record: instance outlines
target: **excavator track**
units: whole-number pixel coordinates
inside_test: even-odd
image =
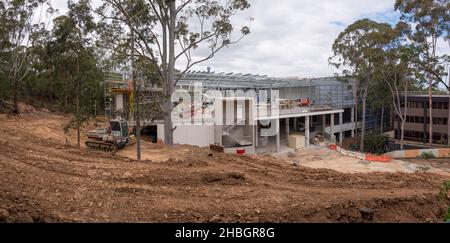
[[[92,150],[106,152],[116,152],[118,149],[116,145],[109,143],[99,142],[93,141],[89,141],[85,143],[87,147],[88,148]]]

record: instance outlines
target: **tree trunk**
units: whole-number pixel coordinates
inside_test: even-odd
[[[176,17],[176,10],[175,1],[171,0],[169,3],[169,12],[170,18],[168,24],[168,55],[168,59],[167,77],[166,96],[164,105],[164,109],[166,113],[164,118],[165,124],[165,143],[170,145],[174,145],[173,132],[173,124],[171,114],[172,116],[173,105],[171,99],[173,92],[174,88],[175,74],[175,39]]]
[[[432,148],[433,144],[433,109],[432,105],[433,103],[432,86],[432,80],[429,74],[429,147]]]
[[[400,143],[400,150],[403,150],[404,148],[404,128],[405,122],[402,118],[401,123],[401,128]]]
[[[132,28],[131,27],[131,23],[129,22],[131,33],[131,76],[133,85],[134,105],[135,107],[134,112],[135,112],[134,116],[136,124],[136,156],[137,160],[141,160],[141,136],[140,115],[140,97],[139,88],[136,81],[135,72],[135,51],[134,47],[135,39],[135,34]]]
[[[354,118],[355,120],[355,136],[357,139],[358,135],[358,105],[359,101],[358,96],[358,90],[357,90],[361,82],[355,81],[355,88],[354,92],[355,106]]]
[[[380,126],[381,134],[383,134],[384,127],[383,129],[384,121],[384,106],[382,106],[381,111],[381,121]]]
[[[389,115],[390,115],[389,120],[389,128],[391,131],[393,127],[394,129],[394,124],[395,120],[394,122],[395,118],[394,120],[395,116],[394,111],[394,106],[395,105],[391,104],[391,109]]]
[[[18,114],[20,113],[18,105],[18,82],[15,76],[13,79],[12,89],[13,97],[13,112],[14,114]]]
[[[447,109],[448,109],[448,113],[447,126],[447,146],[450,147],[450,89],[448,90],[449,94],[449,101]],[[450,76],[449,78],[449,88],[450,86]]]
[[[79,90],[79,81],[77,81],[77,87],[76,104],[76,115],[77,133],[77,145],[79,149],[81,147],[80,136],[80,107]]]
[[[447,107],[448,109],[447,129],[447,146],[450,147],[450,75],[448,75],[448,87],[449,102]],[[448,67],[448,73],[450,73],[450,64],[446,67]],[[450,38],[448,41],[449,46],[450,48]]]
[[[77,145],[79,149],[81,147],[80,136],[81,135],[80,132],[80,96],[79,94],[80,90],[79,79],[77,79],[77,87],[76,104],[76,115],[77,133]]]
[[[80,52],[79,50],[77,58],[77,63],[76,90],[76,114],[77,134],[77,144],[78,148],[81,148],[80,135],[80,125],[81,121],[80,106],[80,96],[81,92],[80,81],[80,55],[81,57]],[[81,41],[81,36],[80,39]]]
[[[366,103],[368,92],[368,83],[366,80],[365,88],[362,99],[362,125],[361,132],[360,147],[360,151],[363,152],[364,152],[364,142],[365,138],[366,122]]]
[[[64,112],[67,113],[68,113],[68,87],[66,86],[68,86],[67,82],[68,84],[68,80],[64,80]]]

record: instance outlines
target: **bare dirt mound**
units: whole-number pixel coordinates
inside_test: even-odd
[[[448,204],[437,199],[440,185],[450,178],[440,175],[425,173],[404,174],[394,173],[346,174],[330,170],[291,166],[272,157],[253,157],[212,153],[206,149],[187,146],[170,147],[144,143],[150,156],[155,152],[153,159],[145,159],[139,162],[120,154],[112,155],[77,149],[64,143],[62,126],[71,117],[39,112],[20,117],[0,116],[0,133],[6,138],[0,142],[0,222],[198,222],[441,222]]]

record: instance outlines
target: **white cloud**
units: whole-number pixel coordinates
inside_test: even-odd
[[[331,54],[331,47],[334,40],[345,27],[360,18],[368,17],[380,20],[380,14],[384,13],[390,16],[393,12],[394,0],[342,0],[338,1],[330,0],[319,0],[313,2],[309,0],[282,0],[278,1],[264,0],[254,0],[250,9],[242,14],[254,18],[251,28],[252,33],[240,43],[220,53],[211,61],[203,66],[212,66],[214,70],[218,71],[266,74],[273,76],[307,76],[316,74],[333,73],[332,69],[328,64],[328,59]]]
[[[236,29],[246,22],[247,17],[255,18],[251,25],[251,34],[239,43],[223,50],[208,62],[194,68],[196,70],[206,70],[206,66],[210,66],[216,71],[243,73],[264,74],[272,76],[304,76],[318,74],[330,74],[334,71],[328,64],[328,59],[331,54],[331,47],[334,40],[345,27],[358,19],[367,17],[380,21],[391,21],[397,17],[393,10],[394,6],[394,0],[320,0],[313,1],[309,0],[251,0],[252,7],[235,18]],[[64,11],[66,2],[58,0],[53,0],[54,6]],[[93,4],[98,6],[99,0],[94,0]],[[205,50],[198,50],[199,54]]]

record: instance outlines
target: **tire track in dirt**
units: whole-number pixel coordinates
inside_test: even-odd
[[[183,152],[173,159],[171,149],[166,161],[148,161],[138,162],[132,159],[73,148],[50,136],[65,137],[59,130],[64,117],[40,112],[31,117],[17,118],[0,117],[0,133],[12,139],[0,142],[0,182],[3,186],[0,190],[0,221],[37,222],[56,221],[73,222],[315,222],[438,222],[446,205],[435,198],[442,182],[449,179],[444,176],[425,173],[407,174],[374,173],[370,174],[344,174],[329,170],[293,167],[268,156],[257,157],[217,154],[201,148],[183,146]],[[373,216],[368,218],[362,207],[373,210]],[[44,126],[49,123],[48,127],[43,127],[36,133],[31,129],[35,126]],[[40,138],[41,131],[53,133]]]

